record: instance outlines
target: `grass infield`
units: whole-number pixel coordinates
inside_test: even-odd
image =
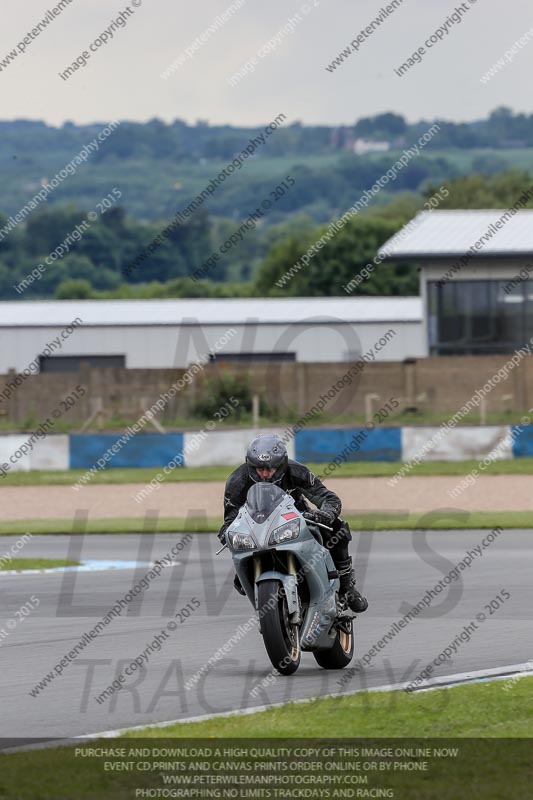
[[[459,511],[436,511],[420,513],[368,513],[357,515],[344,515],[353,531],[364,530],[423,530],[492,529],[498,526],[504,529],[524,529],[533,528],[533,511],[488,512],[480,511],[473,512]],[[56,534],[114,534],[137,533],[144,531],[144,520],[140,518],[107,518],[105,519],[88,519],[86,523],[76,523],[68,519],[51,519],[0,521],[0,535],[21,535],[29,532],[34,535]],[[210,533],[219,531],[223,517],[191,517],[189,518],[159,518],[155,529],[148,528],[148,532],[161,533]]]
[[[157,797],[158,788],[162,790],[161,759],[154,748],[205,747],[254,746],[259,738],[266,747],[290,746],[291,738],[310,747],[336,739],[345,745],[364,747],[452,747],[458,751],[455,757],[432,758],[427,772],[373,773],[369,786],[394,786],[394,797],[418,800],[455,800],[474,797],[478,800],[508,800],[531,797],[531,738],[533,734],[533,678],[521,678],[510,685],[507,681],[476,684],[418,694],[407,694],[401,691],[381,693],[362,692],[354,696],[323,699],[250,714],[134,731],[118,738],[78,742],[71,746],[0,755],[0,797],[16,800],[117,800],[139,796]],[[190,776],[208,774],[200,770],[207,757],[165,757],[164,762],[176,762],[172,774]],[[123,754],[92,757],[75,757],[75,747],[124,749]],[[356,758],[344,758],[348,763],[338,775],[359,774],[350,765]],[[327,797],[386,796],[374,794],[332,794],[330,789]],[[245,797],[262,795],[245,793],[241,784],[234,794],[220,796]],[[297,771],[294,785],[298,786],[308,773]],[[254,773],[244,773],[249,788],[254,786]],[[184,789],[173,797],[194,797]],[[306,796],[285,790],[283,797]],[[191,761],[200,763],[200,769],[188,766]],[[387,758],[376,758],[376,762],[383,763]],[[155,765],[147,771],[146,763]]]
[[[533,677],[524,677],[516,680],[479,683],[419,693],[393,692],[361,692],[355,695],[313,700],[308,703],[291,703],[285,706],[253,714],[214,718],[203,722],[178,724],[163,728],[147,727],[127,734],[134,738],[169,737],[217,737],[221,738],[244,737],[301,737],[305,731],[305,737],[379,737],[432,738],[436,737],[499,738],[516,738],[533,737]]]
[[[34,471],[9,473],[0,480],[0,486],[73,485],[85,474],[86,470],[77,469],[66,471]],[[386,462],[355,461],[342,464],[326,478],[375,477],[389,477],[394,475],[402,468],[402,462]],[[86,485],[113,484],[148,483],[161,472],[162,467],[157,468],[111,469],[99,470]],[[468,475],[473,469],[479,469],[479,460],[451,461],[424,462],[414,466],[404,477],[441,475],[458,476]],[[169,475],[164,477],[166,482],[209,481],[225,481],[236,466],[215,466],[180,468],[173,469]],[[524,457],[510,460],[495,460],[483,469],[483,474],[533,474],[533,458]],[[324,463],[308,463],[309,468],[320,477],[328,465]]]
[[[39,558],[13,558],[8,562],[0,561],[0,571],[21,570],[39,570],[59,567],[80,566],[81,562],[72,560]]]

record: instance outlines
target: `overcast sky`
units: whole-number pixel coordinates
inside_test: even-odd
[[[87,64],[64,82],[59,76],[107,28],[127,4],[113,0],[72,0],[71,4],[0,73],[1,119],[42,119],[57,126],[67,120],[82,123],[120,119],[144,121],[156,116],[168,122],[178,117],[192,123],[201,118],[213,124],[256,125],[285,112],[289,121],[329,124],[350,124],[360,117],[387,111],[402,113],[411,121],[439,117],[458,121],[482,118],[500,104],[530,114],[533,110],[533,6],[530,0],[466,0],[462,23],[452,25],[444,39],[426,52],[423,59],[400,77],[393,72],[439,28],[461,3],[448,0],[405,0],[332,74],[324,69],[379,13],[388,0],[200,0],[129,0],[132,12],[125,26],[116,30],[112,40],[92,54]],[[0,62],[59,0],[3,0],[0,36]],[[242,6],[166,80],[160,78],[163,71],[233,3]],[[484,85],[479,78],[519,39],[531,30],[531,38],[497,76]],[[227,80],[255,55],[257,63],[253,71],[232,87]],[[271,53],[258,57],[258,51],[284,29]]]

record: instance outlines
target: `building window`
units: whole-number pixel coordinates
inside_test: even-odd
[[[61,372],[79,372],[81,365],[87,363],[90,367],[99,368],[124,368],[126,365],[124,355],[97,356],[85,355],[80,356],[65,356],[39,357],[40,373]]]
[[[505,353],[512,352],[527,343],[533,334],[533,281],[524,281],[512,286],[510,279],[485,281],[450,281],[442,285],[432,281],[428,282],[428,313],[429,351],[431,355],[456,355]]]
[[[270,352],[264,353],[260,352],[254,353],[227,353],[223,352],[218,354],[210,354],[210,361],[252,362],[285,361],[296,362],[296,352]]]

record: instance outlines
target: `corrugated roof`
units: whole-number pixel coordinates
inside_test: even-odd
[[[512,216],[502,219],[508,210],[437,210],[421,212],[409,223],[383,245],[379,252],[379,256],[387,260],[394,260],[425,257],[452,257],[465,255],[477,242],[482,242],[482,246],[473,255],[478,257],[495,256],[527,256],[533,254],[533,210],[518,210]]]
[[[63,327],[80,316],[85,326],[144,325],[174,325],[189,321],[203,324],[236,324],[251,320],[257,320],[261,323],[289,323],[312,318],[324,319],[333,317],[348,322],[420,321],[422,317],[422,303],[419,297],[398,297],[314,298],[188,299],[135,300],[89,300],[0,302],[0,327],[29,327],[46,326]]]

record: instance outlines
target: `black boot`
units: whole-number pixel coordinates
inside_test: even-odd
[[[366,598],[362,596],[356,588],[356,582],[354,572],[352,566],[352,560],[350,556],[348,559],[340,561],[336,564],[340,582],[339,595],[341,599],[344,599],[351,610],[357,613],[361,613],[367,610],[368,606],[368,602]]]
[[[237,591],[237,592],[243,596],[247,595],[242,585],[238,576],[239,575],[235,575],[234,580],[234,587]]]

